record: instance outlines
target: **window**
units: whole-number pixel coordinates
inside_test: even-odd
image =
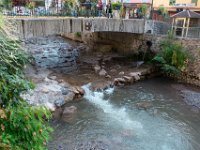
[[[169,0],[169,5],[174,5],[176,2],[176,0]]]

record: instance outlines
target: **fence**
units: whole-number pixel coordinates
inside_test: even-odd
[[[170,24],[165,22],[152,20],[146,20],[145,23],[145,33],[156,34],[166,35],[170,29],[171,28]]]

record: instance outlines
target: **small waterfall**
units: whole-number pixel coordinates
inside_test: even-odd
[[[88,100],[88,101],[92,103],[99,108],[103,110],[106,115],[108,115],[112,118],[119,122],[124,128],[129,129],[142,129],[143,127],[141,123],[137,121],[134,121],[130,119],[128,114],[127,113],[125,108],[117,108],[113,107],[113,106],[109,101],[104,98],[105,94],[110,95],[114,92],[114,88],[110,88],[104,91],[96,91],[94,92],[90,90],[90,84],[86,84],[88,85],[84,85],[83,88],[85,91],[85,93],[84,98]]]

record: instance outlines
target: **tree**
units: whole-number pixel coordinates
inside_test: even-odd
[[[35,6],[33,2],[29,2],[27,5],[27,7],[31,12],[31,17],[34,13],[34,10]]]
[[[3,7],[8,10],[11,10],[12,8],[12,0],[2,0]]]
[[[142,4],[140,8],[142,17],[146,17],[148,9],[148,8],[147,4]]]
[[[29,105],[21,96],[21,93],[33,88],[33,84],[29,81],[24,78],[23,69],[30,59],[28,56],[19,44],[19,41],[17,41],[8,34],[11,27],[13,26],[7,22],[5,23],[1,14],[0,17],[0,77],[0,150],[29,150],[43,150],[47,149],[47,142],[49,138],[49,134],[52,130],[48,125],[47,121],[51,115],[49,111],[44,107],[38,107]]]
[[[165,16],[167,13],[167,9],[163,6],[159,6],[158,10],[159,14]]]

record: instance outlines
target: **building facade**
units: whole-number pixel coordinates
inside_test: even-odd
[[[196,11],[196,12],[200,13],[200,0],[161,0],[163,1],[159,0],[152,0],[153,4],[154,10],[158,10],[160,6],[164,6],[168,11],[170,15],[172,15],[180,11],[188,9],[192,11]]]

